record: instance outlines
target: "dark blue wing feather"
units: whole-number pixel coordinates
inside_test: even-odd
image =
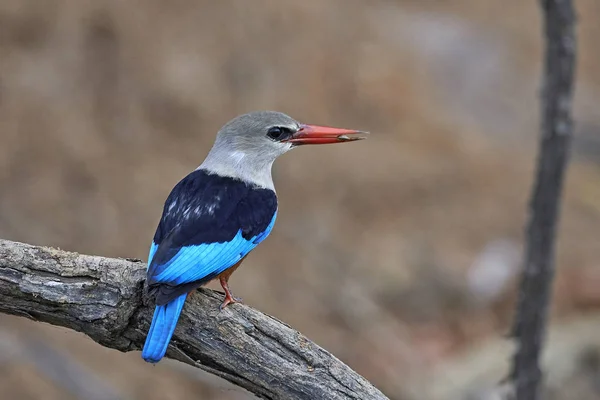
[[[161,220],[155,234],[149,257],[147,277],[150,290],[156,292],[156,304],[164,304],[186,291],[191,290],[190,286],[199,286],[238,262],[263,240],[267,237],[273,226],[276,217],[277,201],[275,194],[272,190],[254,187],[242,181],[197,170],[191,173],[176,185],[166,201]]]

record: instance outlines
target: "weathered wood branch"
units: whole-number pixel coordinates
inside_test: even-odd
[[[539,364],[540,354],[545,337],[545,328],[554,274],[555,241],[564,176],[567,168],[573,127],[571,113],[576,54],[575,17],[572,0],[539,0],[542,8],[545,37],[545,54],[541,118],[542,116],[540,144],[535,182],[532,191],[530,206],[530,216],[527,228],[524,268],[513,331],[518,347],[514,358],[511,376],[513,381],[517,400],[537,400],[542,375]]]
[[[246,389],[259,397],[267,399],[387,399],[384,395],[366,380],[332,355],[286,324],[247,306],[236,304],[219,313],[218,308],[223,295],[207,289],[202,289],[188,299],[172,341],[167,356],[210,372]],[[153,309],[144,295],[145,264],[138,260],[115,259],[84,255],[50,248],[0,240],[0,312],[18,315],[83,332],[101,345],[125,352],[141,349],[149,326]]]

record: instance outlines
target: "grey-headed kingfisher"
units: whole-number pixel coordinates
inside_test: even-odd
[[[303,124],[280,112],[260,111],[238,116],[223,126],[218,133],[212,149],[200,166],[177,183],[168,196],[150,248],[147,272],[147,288],[156,305],[152,321],[142,353],[142,359],[155,364],[163,358],[173,334],[185,301],[189,293],[217,278],[226,294],[221,309],[238,300],[231,293],[227,282],[231,275],[250,252],[270,234],[276,219],[278,204],[271,171],[276,158],[299,145],[341,143],[364,138],[359,131]]]

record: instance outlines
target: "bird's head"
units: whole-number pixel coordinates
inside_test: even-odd
[[[300,123],[284,113],[273,111],[257,111],[237,116],[222,127],[217,136],[217,141],[232,152],[237,152],[245,157],[260,159],[268,159],[272,162],[279,156],[299,145],[340,143],[364,139],[365,132]]]
[[[264,171],[270,177],[270,169],[275,159],[293,148],[301,145],[341,143],[363,139],[366,132],[299,123],[284,113],[272,111],[257,111],[238,116],[227,123],[219,130],[215,143],[209,155],[201,167],[226,174],[247,178],[260,175]]]

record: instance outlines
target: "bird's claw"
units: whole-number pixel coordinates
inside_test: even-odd
[[[243,299],[242,298],[234,297],[229,294],[226,294],[225,298],[221,305],[219,306],[219,310],[222,311],[230,304],[238,303],[242,303]]]

